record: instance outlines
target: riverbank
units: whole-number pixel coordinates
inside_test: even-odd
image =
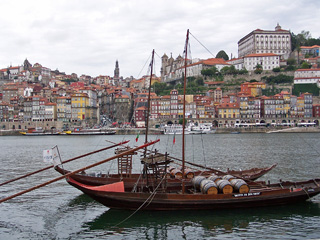
[[[295,127],[291,128],[217,128],[215,134],[221,134],[242,133],[315,133],[319,132],[320,134],[320,128],[318,127]],[[141,135],[145,134],[145,128],[111,128],[107,130],[109,130],[116,131],[116,135],[136,135],[141,134]],[[21,135],[20,132],[22,130],[0,130],[0,136],[17,136]],[[148,131],[150,135],[159,135],[163,134],[163,130],[162,132],[159,128],[152,128]]]

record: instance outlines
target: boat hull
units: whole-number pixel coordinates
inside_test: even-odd
[[[270,186],[270,190],[264,189],[256,189],[246,194],[233,193],[231,194],[223,194],[209,195],[198,193],[193,194],[171,193],[161,193],[157,192],[156,194],[148,193],[116,192],[95,191],[69,177],[68,183],[77,188],[95,200],[110,208],[117,209],[137,210],[138,208],[142,210],[204,210],[223,209],[246,208],[271,206],[289,204],[304,201],[320,193],[320,179],[307,181],[298,183],[287,183],[284,189],[279,186],[281,185]],[[304,186],[303,188],[290,189],[290,187],[295,185]]]

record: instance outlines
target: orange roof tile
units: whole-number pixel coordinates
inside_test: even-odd
[[[253,54],[249,54],[243,57],[246,57],[244,58],[249,57],[259,57],[274,56],[279,56],[279,55],[272,53],[255,53]]]

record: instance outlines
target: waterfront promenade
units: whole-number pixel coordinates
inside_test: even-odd
[[[219,134],[242,133],[275,133],[279,132],[284,133],[310,133],[319,132],[320,134],[320,130],[319,126],[314,126],[316,127],[274,127],[266,128],[268,127],[262,128],[246,128],[242,127],[230,128],[217,128],[215,134]],[[137,135],[138,133],[143,134],[145,134],[145,128],[107,128],[104,130],[116,131],[116,135]],[[0,136],[17,136],[22,134],[18,133],[22,130],[0,130]],[[154,135],[164,134],[163,133],[160,128],[152,128],[149,130],[149,134]]]

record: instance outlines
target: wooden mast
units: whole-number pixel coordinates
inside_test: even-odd
[[[148,141],[148,137],[149,123],[150,108],[151,90],[151,86],[153,70],[154,54],[154,50],[153,48],[152,55],[152,59],[150,65],[151,69],[150,76],[149,86],[148,93],[148,105],[147,109],[146,124],[145,143],[149,142]],[[144,154],[146,158],[146,156],[147,148],[146,150],[145,148],[145,152]]]
[[[183,175],[182,182],[182,192],[184,195],[185,191],[185,184],[184,180],[185,170],[185,126],[186,122],[185,117],[185,102],[186,88],[187,80],[186,82],[187,68],[187,54],[188,48],[189,34],[189,30],[188,28],[187,33],[185,47],[185,55],[184,78],[184,82],[183,101],[183,116],[182,139],[182,177]]]

